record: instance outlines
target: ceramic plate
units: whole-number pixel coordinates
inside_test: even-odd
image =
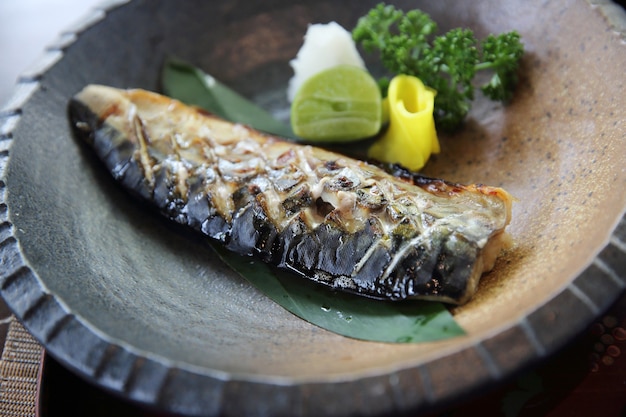
[[[613,302],[626,285],[626,224],[623,219],[626,202],[626,124],[624,10],[610,3],[591,4],[584,0],[561,1],[397,2],[399,8],[422,7],[445,29],[457,26],[470,26],[478,36],[515,29],[521,33],[527,51],[522,63],[521,83],[514,100],[506,107],[478,99],[463,130],[453,135],[441,135],[442,152],[427,165],[425,174],[460,182],[477,182],[504,187],[516,197],[510,231],[516,244],[482,280],[476,298],[453,311],[467,336],[424,344],[391,344],[356,341],[314,327],[283,310],[214,258],[210,250],[149,213],[118,187],[85,147],[71,136],[66,111],[69,98],[88,83],[159,90],[159,71],[166,57],[174,55],[195,65],[275,112],[286,108],[284,90],[291,73],[288,62],[296,54],[308,23],[335,20],[349,29],[376,1],[211,1],[138,0],[105,4],[54,42],[38,65],[21,77],[16,93],[0,113],[0,216],[0,292],[20,320],[57,360],[84,378],[121,396],[168,411],[189,415],[376,415],[425,411],[494,385],[561,348]]]

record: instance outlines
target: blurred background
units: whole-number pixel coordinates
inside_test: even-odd
[[[9,99],[19,76],[34,64],[43,53],[45,47],[53,42],[64,29],[77,22],[95,5],[101,2],[101,0],[0,0],[0,108]]]

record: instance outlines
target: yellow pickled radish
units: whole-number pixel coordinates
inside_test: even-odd
[[[417,77],[405,75],[398,75],[392,79],[388,90],[388,94],[383,103],[384,111],[388,113],[389,125],[385,133],[368,149],[368,156],[381,162],[396,163],[415,171],[420,169],[426,164],[432,153],[439,153],[440,149],[435,127],[433,114],[435,91],[425,86]]]
[[[362,68],[350,65],[338,65],[315,74],[304,82],[297,92],[291,107],[291,125],[295,134],[304,139],[321,142],[327,141],[336,142],[342,142],[362,139],[376,135],[380,131],[382,113],[381,109],[382,99],[379,88],[376,82],[368,72]]]

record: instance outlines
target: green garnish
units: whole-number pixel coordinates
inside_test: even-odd
[[[437,25],[427,14],[419,10],[412,10],[405,13],[391,5],[380,3],[359,20],[352,33],[354,39],[368,52],[379,51],[381,61],[385,68],[393,74],[406,74],[418,77],[428,86],[436,90],[434,117],[438,126],[448,130],[458,127],[469,111],[475,88],[472,82],[477,72],[488,70],[494,72],[488,82],[479,87],[489,99],[506,102],[510,99],[518,80],[517,71],[524,49],[520,36],[516,31],[490,36],[479,42],[470,29],[460,28],[453,29],[442,35],[435,36]],[[384,91],[388,78],[383,78],[380,83]]]

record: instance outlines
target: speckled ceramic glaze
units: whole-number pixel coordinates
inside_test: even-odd
[[[66,115],[68,99],[88,83],[158,90],[159,70],[166,56],[173,54],[196,65],[271,109],[285,108],[283,90],[291,73],[287,62],[295,55],[308,23],[334,20],[350,28],[376,1],[269,2],[140,0],[107,3],[49,47],[39,64],[21,78],[12,100],[0,111],[0,267],[0,291],[16,315],[53,356],[86,379],[122,396],[169,411],[190,415],[281,415],[300,416],[414,413],[442,405],[499,382],[556,351],[586,327],[626,286],[626,167],[624,11],[611,3],[577,0],[397,2],[400,7],[421,6],[444,28],[469,25],[479,35],[518,29],[526,46],[520,85],[514,100],[506,107],[478,99],[464,129],[457,134],[440,136],[443,151],[429,162],[424,173],[460,182],[477,182],[504,187],[516,197],[510,231],[516,243],[483,279],[475,299],[453,312],[468,335],[446,341],[420,344],[390,344],[355,341],[321,330],[287,313],[213,258],[209,250],[148,213],[118,187],[84,147],[72,138]]]

